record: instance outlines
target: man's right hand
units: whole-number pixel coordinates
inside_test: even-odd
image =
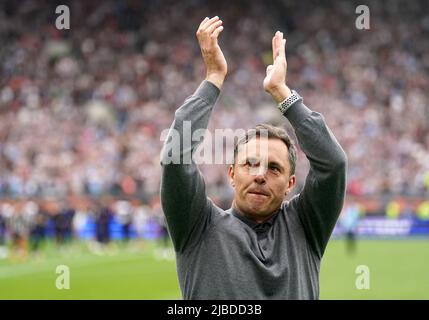
[[[202,21],[196,33],[206,67],[207,72],[206,75],[206,79],[215,85],[220,89],[227,74],[227,63],[221,49],[218,44],[218,37],[223,29],[222,22],[217,15],[210,19],[207,17]]]

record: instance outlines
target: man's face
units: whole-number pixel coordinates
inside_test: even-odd
[[[290,166],[288,158],[288,148],[282,140],[276,139],[261,138],[257,137],[252,139],[247,143],[239,146],[238,152],[235,160],[235,164],[229,167],[229,174],[231,183],[235,190],[234,200],[236,206],[241,212],[258,220],[262,220],[278,210],[280,207],[285,195],[292,189],[295,183],[295,175],[290,176]]]

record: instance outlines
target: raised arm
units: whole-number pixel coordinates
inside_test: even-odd
[[[346,185],[347,156],[326,124],[322,115],[307,108],[299,99],[288,108],[284,114],[289,120],[295,131],[300,146],[310,163],[310,169],[303,189],[299,195],[291,200],[290,206],[296,209],[310,244],[319,257],[322,257],[330,236],[341,211],[344,202]],[[285,53],[285,40],[282,33],[277,32],[273,39],[273,52],[274,64],[267,67],[267,75],[264,81],[264,89],[269,93],[278,104],[291,95],[291,91],[286,84],[287,65]]]
[[[167,135],[161,155],[162,176],[161,181],[161,204],[167,220],[168,226],[176,251],[181,252],[200,237],[210,222],[210,201],[207,197],[203,177],[192,159],[192,155],[202,141],[195,141],[191,139],[196,130],[207,129],[209,119],[227,72],[227,65],[217,40],[220,33],[223,29],[222,22],[217,16],[211,19],[207,18],[202,21],[196,33],[207,70],[206,77],[194,94],[187,98],[184,103],[175,113],[174,121]]]

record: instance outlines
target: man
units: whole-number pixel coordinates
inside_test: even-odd
[[[358,203],[352,201],[345,205],[345,209],[343,211],[342,216],[340,216],[340,223],[344,229],[346,237],[346,250],[347,254],[354,254],[356,251],[356,238],[357,232],[360,216],[360,207]]]
[[[121,226],[121,230],[123,242],[126,243],[128,242],[131,236],[131,229],[133,217],[133,207],[131,203],[127,200],[119,200],[115,202],[114,207],[116,211],[116,214],[117,220]]]
[[[179,281],[184,299],[317,299],[319,295],[319,272],[321,259],[344,202],[346,178],[346,155],[326,125],[321,115],[308,109],[296,93],[291,91],[286,84],[287,66],[285,54],[285,39],[280,31],[272,38],[273,65],[268,66],[263,85],[265,90],[272,96],[294,128],[299,142],[310,163],[311,167],[302,192],[287,203],[283,197],[292,190],[296,180],[294,173],[296,155],[295,148],[284,130],[267,125],[258,127],[239,140],[235,149],[235,159],[228,172],[234,191],[234,200],[231,208],[225,211],[216,206],[206,195],[204,180],[195,163],[169,163],[169,138],[161,154],[162,175],[161,184],[161,200],[176,253]],[[193,131],[206,128],[213,108],[227,73],[227,64],[217,41],[219,35],[223,29],[222,22],[218,17],[204,19],[198,28],[197,36],[207,71],[206,78],[193,95],[189,97],[177,111],[169,135],[173,136],[173,130],[181,134],[184,121],[191,121]],[[191,146],[180,148],[181,160],[186,159],[198,146],[199,142],[192,142]],[[258,147],[265,143],[267,148]]]

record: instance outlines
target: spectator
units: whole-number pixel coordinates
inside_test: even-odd
[[[99,244],[106,245],[110,242],[111,238],[110,229],[110,225],[113,215],[113,214],[109,207],[103,202],[96,203],[95,214],[96,235],[96,239]]]
[[[360,209],[359,204],[353,201],[351,201],[345,205],[343,212],[340,218],[340,224],[344,229],[346,237],[346,250],[348,254],[354,254],[356,250],[356,243],[357,231],[360,215]]]
[[[0,208],[0,259],[6,258],[7,256],[6,237],[6,230],[7,232],[6,223],[6,218],[3,212],[3,208]]]
[[[126,242],[128,242],[130,238],[130,235],[133,217],[133,208],[130,202],[126,200],[119,200],[114,204],[117,220],[121,227],[122,239]]]

